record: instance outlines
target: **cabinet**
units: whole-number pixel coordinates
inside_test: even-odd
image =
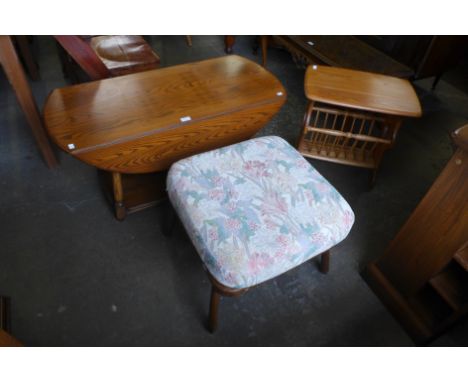
[[[454,141],[458,148],[442,172],[381,257],[368,265],[363,276],[376,294],[406,330],[416,343],[424,344],[436,337],[468,313],[468,124],[453,134]]]

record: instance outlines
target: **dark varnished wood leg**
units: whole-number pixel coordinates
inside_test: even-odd
[[[209,330],[212,334],[213,333],[215,332],[218,326],[218,310],[220,298],[221,296],[217,290],[214,286],[212,286],[211,293],[210,303],[209,316]]]
[[[225,47],[225,51],[227,54],[231,54],[233,50],[233,47],[235,43],[235,36],[226,35],[224,39]]]
[[[218,310],[220,298],[221,296],[236,297],[241,295],[246,292],[249,288],[240,289],[236,289],[230,288],[220,283],[208,272],[207,273],[212,286],[211,293],[210,303],[209,318],[208,327],[210,332],[213,333],[215,332],[218,326]]]
[[[18,58],[12,42],[10,36],[0,36],[0,63],[3,68],[8,79],[13,88],[19,103],[28,122],[45,161],[49,168],[53,168],[58,164],[55,156],[53,152],[43,126],[41,118],[30,87]]]
[[[126,210],[125,206],[123,202],[123,190],[121,178],[121,174],[117,172],[113,172],[112,175],[113,183],[114,201],[115,215],[118,220],[124,220],[126,216]]]
[[[320,271],[325,274],[327,274],[329,271],[330,259],[330,251],[327,251],[321,254]]]

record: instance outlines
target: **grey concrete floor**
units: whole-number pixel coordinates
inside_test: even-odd
[[[60,167],[51,172],[42,162],[31,133],[5,77],[0,72],[0,178],[2,191],[0,201],[0,294],[12,297],[12,333],[27,345],[40,346],[186,345],[371,346],[412,346],[412,342],[360,277],[360,272],[367,263],[380,255],[435,179],[453,152],[448,133],[468,122],[468,89],[457,89],[457,76],[449,83],[443,78],[434,92],[430,91],[431,80],[418,81],[415,85],[424,109],[422,119],[405,121],[394,149],[386,154],[374,189],[368,191],[368,173],[361,169],[312,160],[310,161],[347,199],[355,212],[356,223],[348,238],[333,251],[330,274],[323,276],[312,261],[260,286],[239,298],[221,300],[219,330],[214,336],[205,330],[210,287],[197,254],[179,225],[171,238],[165,238],[159,230],[165,215],[163,205],[130,216],[123,222],[116,221],[100,191],[95,169],[63,153],[59,153]],[[299,133],[306,102],[302,87],[304,71],[295,67],[288,53],[272,49],[269,54],[268,67],[288,89],[288,103],[258,135],[276,134],[295,144]],[[150,41],[162,59],[162,67],[224,55],[221,36],[193,36],[193,47],[187,47],[183,36],[153,36]],[[50,37],[36,38],[34,49],[39,61],[41,80],[30,84],[41,109],[50,90],[65,85],[54,42]],[[468,345],[468,325],[466,320],[435,341],[433,345]],[[253,37],[243,36],[237,39],[235,53],[259,61],[260,57],[252,55]]]

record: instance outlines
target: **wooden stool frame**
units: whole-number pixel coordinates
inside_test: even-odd
[[[208,323],[208,328],[211,333],[213,333],[217,330],[218,324],[218,318],[219,304],[221,296],[230,297],[237,297],[242,295],[248,291],[248,290],[263,284],[263,282],[248,288],[235,289],[224,285],[217,280],[215,278],[208,270],[205,266],[204,266],[211,284],[211,290]],[[174,226],[177,220],[177,215],[172,207],[170,203],[168,203],[167,210],[167,215],[162,228],[162,231],[165,236],[171,236],[173,231]],[[319,255],[321,258],[319,270],[326,275],[329,271],[330,261],[330,249]]]
[[[209,315],[208,328],[211,333],[213,333],[217,330],[218,324],[218,315],[220,296],[232,297],[237,297],[242,295],[248,291],[248,290],[263,284],[263,282],[248,288],[236,289],[228,287],[220,283],[212,276],[210,272],[206,269],[210,281],[212,286],[211,291],[210,303],[209,310]],[[329,250],[320,254],[321,259],[320,266],[320,271],[325,274],[329,273],[330,254],[330,250]]]

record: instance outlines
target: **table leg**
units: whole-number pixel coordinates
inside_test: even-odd
[[[224,39],[225,47],[225,51],[227,54],[231,54],[233,50],[233,47],[235,43],[235,36],[230,35],[226,35]]]
[[[125,206],[123,202],[123,189],[122,185],[121,174],[117,172],[113,172],[112,175],[113,184],[114,202],[115,215],[118,220],[124,220],[126,216],[126,210]]]
[[[44,129],[41,118],[30,87],[18,58],[12,42],[10,36],[0,36],[0,63],[4,70],[6,75],[14,90],[19,103],[24,113],[44,158],[49,168],[57,166],[57,161]]]

